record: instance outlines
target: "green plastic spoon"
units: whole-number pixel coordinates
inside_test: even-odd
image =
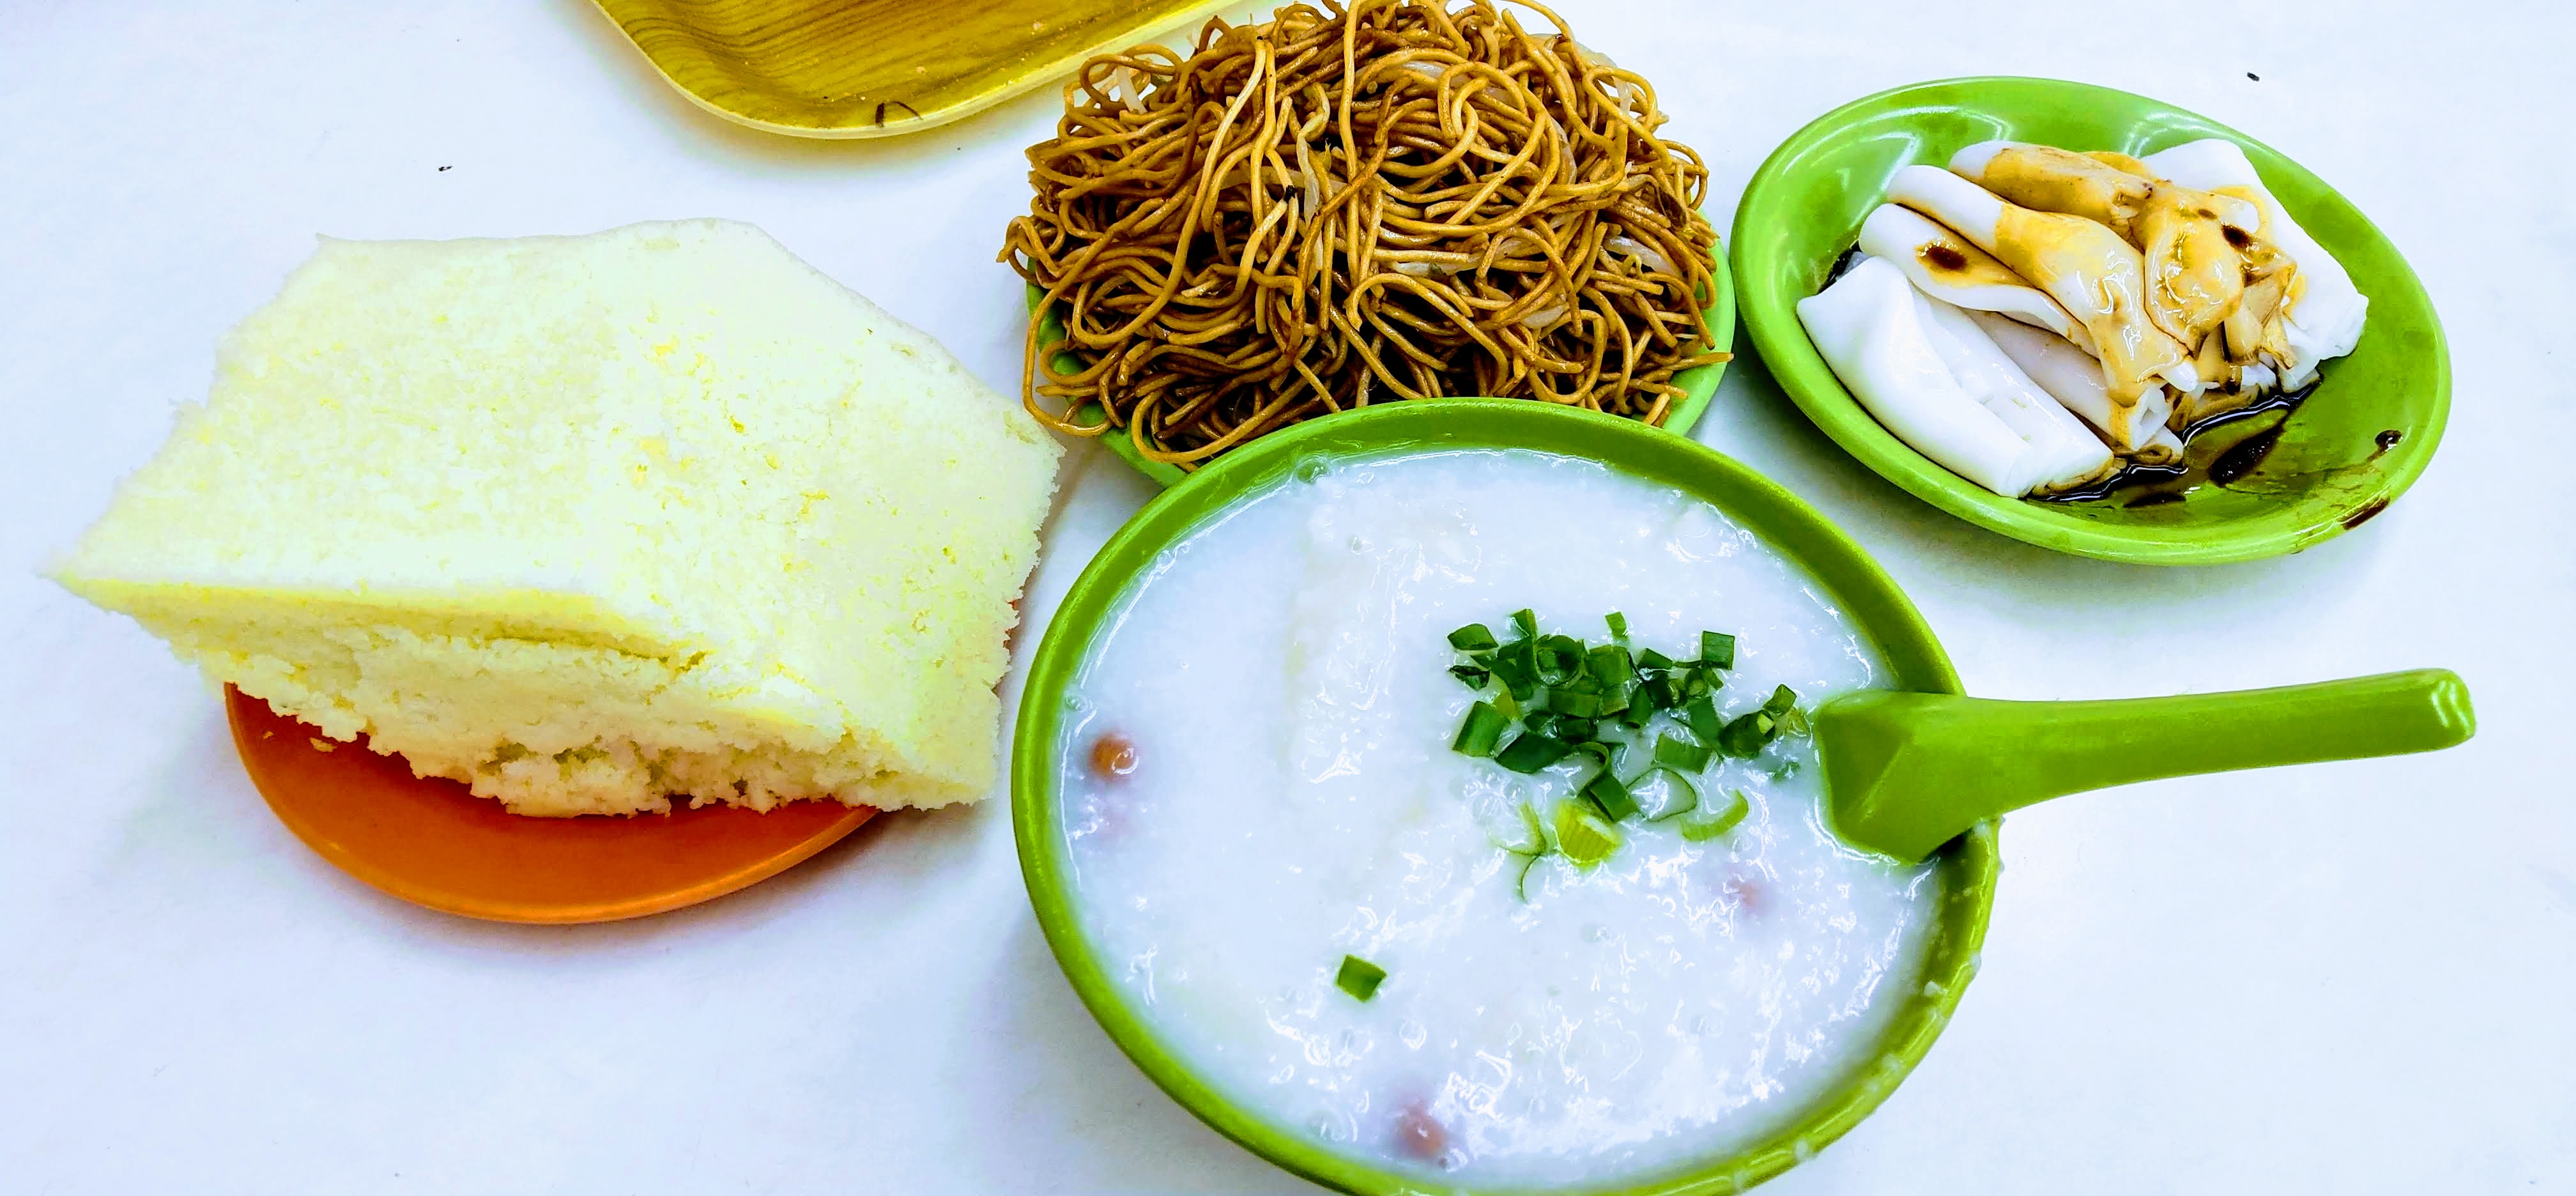
[[[2425,669],[2319,683],[2214,694],[2082,702],[2016,702],[1921,692],[1864,691],[1827,702],[1811,716],[1834,830],[1848,844],[1916,863],[1980,822],[2058,796],[2146,780],[2261,767],[2423,752],[2458,745],[2474,734],[2475,719],[2466,685],[2449,670]]]

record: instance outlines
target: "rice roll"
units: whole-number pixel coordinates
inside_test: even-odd
[[[2093,352],[2091,335],[2059,303],[1958,234],[1906,207],[1894,203],[1880,205],[1862,224],[1857,244],[1862,253],[1895,264],[1919,290],[1934,298],[1968,310],[1990,312],[2061,335],[2089,355]]]
[[[2115,151],[2072,152],[2055,147],[2008,141],[1988,141],[1969,146],[1953,156],[1949,168],[2010,202],[2040,210],[2082,216],[2106,225],[2143,250],[2147,237],[2138,225],[2157,184],[2175,184],[2211,195],[2212,215],[2223,223],[2249,233],[2261,231],[2261,206],[2244,198],[2212,193],[2162,176],[2143,159]]]
[[[2285,285],[2281,306],[2283,341],[2289,352],[2279,361],[2279,386],[2296,390],[2312,381],[2321,362],[2352,352],[2362,332],[2368,305],[2341,264],[2294,221],[2267,189],[2240,147],[2226,139],[2211,138],[2180,145],[2143,158],[2146,168],[2181,185],[2254,203],[2262,216],[2256,233],[2295,263],[2295,272]]]
[[[2089,156],[2051,146],[1998,140],[1972,144],[1952,156],[1949,169],[2011,203],[2039,211],[2079,216],[2104,225],[2136,247],[2142,241],[2135,224],[2144,213],[2153,190],[2152,180]]]
[[[2116,405],[2132,405],[2151,388],[2166,383],[2186,392],[2202,385],[2187,350],[2150,320],[2145,297],[2145,265],[2140,252],[2105,225],[2084,217],[2038,211],[2007,202],[1962,176],[1939,168],[1916,165],[1899,169],[1889,185],[1889,198],[1957,231],[2054,299],[2087,328],[2100,358],[2107,392]]]
[[[2029,473],[2034,491],[2056,491],[2097,479],[2117,467],[2114,456],[2103,442],[1996,344],[1969,312],[1915,290],[1913,298],[1928,335],[1963,390],[2030,445]]]
[[[1866,258],[1824,291],[1798,303],[1799,316],[1824,359],[1867,410],[1900,439],[1951,471],[2008,498],[2075,485],[2106,474],[2114,463],[2108,449],[2012,362],[1967,314],[1918,292],[1897,265],[1875,256]]]
[[[2167,423],[2171,407],[2167,392],[2161,388],[2150,391],[2135,404],[2124,407],[2110,402],[2097,361],[2064,340],[1991,313],[1969,312],[1981,331],[2041,389],[2093,428],[2121,456],[2146,464],[2168,464],[2181,460],[2183,444]]]
[[[2083,154],[2049,146],[1991,140],[1965,148],[1951,159],[1951,169],[2008,201],[2037,210],[2085,217],[2109,227],[2142,252],[2147,310],[2152,321],[2199,361],[2205,342],[2237,308],[2251,276],[2274,272],[2271,247],[2259,243],[2260,208],[2246,201],[2196,190],[2159,177],[2144,161],[2120,154]],[[2195,365],[2200,389],[2215,384],[2229,373]],[[2260,328],[2265,311],[2255,311],[2244,322],[2247,328]],[[2249,255],[2264,259],[2259,268],[2247,262]]]
[[[2119,151],[2088,151],[2085,156],[2123,171],[2153,181],[2159,178],[2141,159]]]

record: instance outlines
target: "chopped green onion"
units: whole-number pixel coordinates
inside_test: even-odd
[[[1520,855],[1543,853],[1550,850],[1538,816],[1530,802],[1524,800],[1516,807],[1522,826],[1522,835],[1516,838],[1507,838],[1490,825],[1484,827],[1489,844],[1509,854]],[[1480,825],[1485,819],[1479,815]]]
[[[1490,702],[1478,701],[1471,706],[1453,742],[1453,750],[1475,757],[1492,756],[1502,736],[1512,721]]]
[[[1572,745],[1560,739],[1534,731],[1528,731],[1515,738],[1494,755],[1496,763],[1508,770],[1524,774],[1534,774],[1560,761],[1573,751]]]
[[[1758,710],[1738,717],[1727,723],[1717,737],[1717,744],[1731,756],[1748,759],[1758,755],[1777,735],[1775,720],[1767,713]]]
[[[1587,802],[1567,802],[1559,807],[1556,819],[1557,839],[1560,851],[1579,868],[1590,868],[1605,860],[1621,845],[1622,839],[1616,827],[1607,821]]]
[[[1534,650],[1537,680],[1543,685],[1556,686],[1581,675],[1586,661],[1586,648],[1582,641],[1569,636],[1549,635],[1536,641]]]
[[[1669,736],[1658,736],[1654,750],[1654,761],[1657,766],[1668,768],[1683,774],[1696,774],[1706,769],[1712,751],[1706,746],[1684,742]]]
[[[1551,836],[1548,824],[1531,802],[1524,801],[1520,808],[1534,846],[1527,851],[1511,850],[1506,854],[1525,857],[1516,881],[1515,892],[1522,902],[1527,903],[1527,885],[1530,874],[1538,861],[1559,851],[1557,841]]]
[[[1346,954],[1341,964],[1335,980],[1337,987],[1357,1000],[1364,1002],[1370,1001],[1387,975],[1382,968],[1361,958]]]
[[[1549,691],[1549,707],[1557,713],[1580,718],[1595,718],[1603,714],[1604,702],[1599,694],[1557,688]]]
[[[1527,718],[1526,725],[1531,731],[1565,741],[1570,745],[1588,746],[1588,742],[1597,738],[1597,726],[1594,720],[1561,712],[1541,712]]]
[[[1614,823],[1635,815],[1640,809],[1626,786],[1621,783],[1612,770],[1605,768],[1584,785],[1581,793],[1595,804],[1608,819]]]
[[[1667,674],[1658,672],[1643,675],[1634,690],[1632,698],[1634,705],[1648,711],[1671,708],[1679,704],[1671,679]]]
[[[1697,808],[1699,797],[1698,790],[1685,775],[1668,767],[1656,766],[1637,778],[1640,782],[1659,775],[1667,779],[1668,786],[1679,789],[1684,800],[1662,802],[1650,817],[1650,821],[1661,822],[1687,813]]]
[[[1606,688],[1624,687],[1634,679],[1635,671],[1631,659],[1625,650],[1614,644],[1606,644],[1590,650],[1587,659],[1587,673]]]
[[[1783,734],[1810,734],[1810,719],[1792,688],[1777,685],[1761,706],[1731,720],[1721,712],[1716,696],[1736,662],[1736,637],[1703,630],[1697,660],[1678,661],[1654,649],[1631,649],[1631,623],[1622,611],[1602,615],[1612,641],[1594,647],[1575,635],[1541,634],[1534,609],[1513,611],[1505,641],[1486,623],[1470,623],[1449,633],[1448,642],[1466,660],[1449,671],[1478,695],[1454,738],[1453,749],[1525,775],[1539,773],[1581,752],[1600,766],[1571,774],[1585,778],[1574,797],[1560,802],[1551,818],[1529,801],[1519,805],[1525,840],[1494,845],[1523,860],[1514,887],[1527,902],[1529,876],[1543,857],[1562,854],[1578,868],[1594,868],[1623,846],[1619,822],[1636,817],[1677,823],[1684,838],[1697,843],[1725,833],[1748,816],[1749,801],[1741,791],[1731,792],[1723,808],[1710,812],[1694,782],[1720,754],[1753,759]],[[1346,990],[1367,1001],[1385,973],[1351,956],[1345,962]],[[1621,762],[1631,744],[1643,750],[1652,739],[1651,762],[1636,776],[1626,776]],[[1660,713],[1668,713],[1687,729],[1654,734]]]
[[[1703,743],[1718,743],[1724,726],[1712,699],[1704,695],[1691,700],[1684,709],[1684,717],[1693,734]]]
[[[1537,692],[1538,683],[1533,644],[1526,640],[1518,640],[1502,646],[1495,654],[1491,667],[1496,676],[1517,700],[1527,701]]]
[[[1774,717],[1780,734],[1805,735],[1811,731],[1807,712],[1796,704],[1797,693],[1783,684],[1776,688],[1770,699],[1765,702],[1763,710]]]
[[[1701,636],[1701,654],[1700,663],[1720,669],[1733,668],[1735,655],[1735,637],[1730,634],[1702,631]]]
[[[1740,790],[1731,791],[1726,805],[1707,817],[1684,820],[1678,828],[1684,839],[1691,842],[1703,842],[1725,833],[1741,822],[1749,811],[1749,802]]]

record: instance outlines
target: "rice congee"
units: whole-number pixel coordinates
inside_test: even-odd
[[[1919,980],[1938,883],[1929,867],[1903,867],[1844,848],[1826,831],[1805,711],[1827,697],[1888,681],[1888,668],[1812,577],[1710,504],[1582,460],[1525,450],[1459,450],[1304,468],[1198,526],[1130,583],[1065,696],[1058,812],[1078,920],[1124,999],[1196,1075],[1281,1132],[1436,1182],[1549,1184],[1657,1175],[1758,1142],[1875,1060],[1881,1030]]]

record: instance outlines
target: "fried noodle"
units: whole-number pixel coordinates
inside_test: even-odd
[[[1058,136],[1028,150],[1035,193],[1029,214],[1011,222],[1001,257],[1044,293],[1026,332],[1023,394],[1031,412],[1051,428],[1082,437],[1123,429],[1144,458],[1190,468],[1255,437],[1313,416],[1395,398],[1483,395],[1540,399],[1661,424],[1681,395],[1677,372],[1723,360],[1706,323],[1715,232],[1699,211],[1708,172],[1693,150],[1655,136],[1664,119],[1645,80],[1579,45],[1556,14],[1530,3],[1555,29],[1538,35],[1488,0],[1449,11],[1440,0],[1328,0],[1326,9],[1293,3],[1262,25],[1206,24],[1187,58],[1156,45],[1090,59],[1068,85]],[[1062,318],[1061,338],[1043,336],[1050,311]]]

